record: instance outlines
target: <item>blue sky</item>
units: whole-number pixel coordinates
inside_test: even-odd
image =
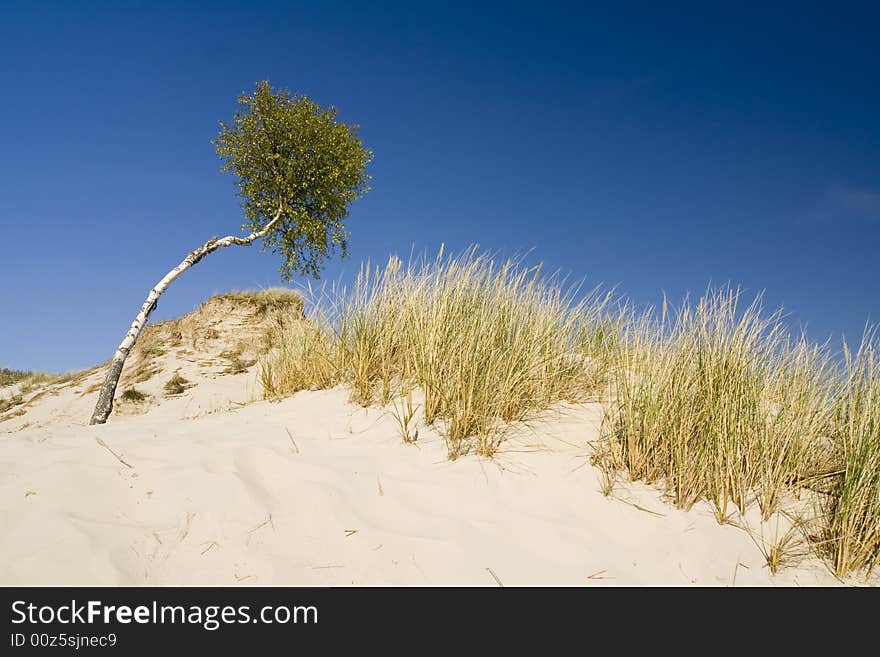
[[[733,282],[785,309],[814,339],[857,337],[868,320],[880,321],[880,49],[875,43],[880,11],[865,4],[741,3],[717,10],[694,4],[619,3],[596,9],[550,2],[524,4],[300,3],[53,3],[5,1],[0,8],[0,230],[0,366],[57,371],[83,367],[108,359],[150,287],[187,253],[210,237],[237,231],[242,223],[232,177],[221,173],[212,145],[218,119],[232,116],[236,96],[262,78],[337,107],[343,120],[360,123],[363,140],[374,150],[373,191],[351,207],[351,258],[330,260],[323,278],[346,280],[364,259],[474,243],[508,254],[530,250],[530,257],[593,284],[615,285],[639,305],[704,290],[709,283]],[[257,248],[218,251],[180,278],[160,300],[156,320],[181,315],[216,291],[277,285],[279,260]]]

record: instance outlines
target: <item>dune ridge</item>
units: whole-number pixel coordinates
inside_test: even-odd
[[[876,577],[837,579],[804,543],[789,546],[787,564],[774,575],[767,566],[768,552],[790,528],[776,518],[764,522],[756,510],[747,511],[738,523],[719,525],[712,505],[699,501],[687,512],[665,504],[659,487],[619,481],[610,497],[603,494],[603,470],[590,463],[601,434],[604,409],[597,401],[560,402],[508,427],[492,458],[467,453],[452,462],[441,426],[428,426],[420,409],[412,418],[419,434],[413,444],[403,444],[394,403],[363,406],[352,401],[358,393],[342,383],[276,400],[264,400],[258,359],[270,349],[275,331],[298,330],[303,305],[259,307],[239,298],[217,297],[182,319],[155,325],[145,337],[119,390],[136,388],[147,396],[143,402],[119,402],[109,424],[93,428],[86,425],[102,374],[99,367],[35,392],[0,420],[0,584],[163,584],[416,585],[658,585],[763,586],[876,584]],[[186,381],[174,394],[164,388],[176,374]],[[423,409],[425,396],[417,389],[412,392],[414,407]]]

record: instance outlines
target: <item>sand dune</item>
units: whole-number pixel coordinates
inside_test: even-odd
[[[517,437],[495,462],[468,457],[449,463],[441,437],[423,427],[418,446],[402,446],[393,419],[381,410],[348,405],[345,389],[301,393],[281,403],[258,402],[242,408],[184,420],[181,408],[167,407],[95,428],[69,423],[5,433],[0,444],[0,516],[4,530],[0,543],[0,582],[7,584],[484,584],[633,584],[734,584],[812,584],[830,584],[836,581],[813,559],[771,577],[759,550],[743,530],[718,525],[707,508],[684,513],[663,504],[655,490],[631,485],[611,499],[601,496],[597,472],[587,463],[584,439],[597,430],[598,409],[590,406],[565,408]]]
[[[138,384],[152,399],[141,406],[121,404],[106,426],[85,426],[97,392],[88,392],[101,377],[101,371],[50,390],[0,424],[0,580],[2,584],[178,585],[182,584],[303,585],[831,585],[839,583],[807,549],[801,561],[771,576],[760,548],[762,531],[769,544],[775,528],[750,521],[754,536],[737,527],[718,525],[707,506],[681,512],[664,503],[658,490],[638,484],[619,485],[612,497],[602,496],[598,470],[590,466],[588,442],[597,436],[602,410],[597,404],[561,405],[534,422],[514,429],[500,454],[491,460],[468,455],[450,463],[442,437],[423,425],[416,446],[403,445],[395,422],[386,409],[350,405],[345,388],[301,392],[281,402],[261,401],[255,364],[240,374],[231,374],[185,345],[159,358],[161,374]],[[179,371],[194,385],[178,396],[165,397],[161,386],[172,371]],[[221,334],[212,352],[226,347]]]

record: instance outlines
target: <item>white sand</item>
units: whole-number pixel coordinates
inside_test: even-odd
[[[815,557],[808,555],[774,577],[765,566],[757,523],[754,538],[738,527],[719,525],[706,505],[684,513],[666,504],[657,490],[633,483],[618,487],[611,498],[601,495],[599,472],[589,464],[587,443],[596,436],[602,411],[597,405],[563,406],[512,436],[495,460],[468,456],[451,463],[439,433],[421,425],[418,446],[403,445],[395,421],[386,410],[349,405],[345,389],[304,392],[277,404],[258,400],[255,366],[246,374],[220,376],[218,368],[197,367],[198,356],[165,363],[199,384],[180,397],[161,400],[162,375],[137,387],[155,394],[145,413],[116,412],[106,426],[85,426],[97,393],[82,394],[101,374],[37,399],[25,413],[0,423],[0,585],[71,584],[116,585],[160,584],[327,585],[651,585],[826,585],[838,583]],[[769,544],[773,526],[763,528]]]

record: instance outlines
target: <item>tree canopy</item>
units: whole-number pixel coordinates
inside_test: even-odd
[[[222,170],[235,173],[246,222],[243,229],[261,231],[280,214],[280,218],[263,239],[263,247],[282,255],[281,275],[287,281],[295,272],[318,277],[323,262],[338,247],[346,256],[348,232],[344,225],[350,203],[368,191],[370,178],[365,168],[372,158],[372,152],[364,146],[357,133],[358,127],[338,121],[335,107],[321,107],[306,96],[292,95],[284,90],[273,90],[267,81],[258,82],[253,95],[243,94],[238,98],[239,106],[230,125],[222,121],[220,133],[214,143],[218,155],[223,161]]]

